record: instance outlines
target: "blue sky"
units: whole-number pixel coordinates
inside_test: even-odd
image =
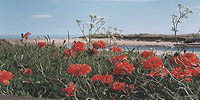
[[[190,7],[193,11],[195,13],[188,17],[190,19],[184,20],[181,24],[179,33],[190,33],[198,31],[200,27],[200,0],[0,0],[0,35],[11,34],[11,35],[23,33],[28,31],[35,35],[44,34],[55,34],[59,35],[64,34],[69,31],[75,36],[81,35],[78,27],[76,23],[76,19],[82,19],[88,22],[90,13],[94,13],[97,15],[106,17],[106,25],[116,27],[123,30],[123,34],[148,33],[161,33],[174,34],[170,30],[172,25],[171,20],[171,15],[178,11],[177,6],[179,3]]]

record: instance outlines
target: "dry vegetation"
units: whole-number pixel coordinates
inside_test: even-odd
[[[130,40],[145,41],[160,41],[171,42],[175,42],[175,36],[173,35],[157,34],[133,34],[125,35],[117,34],[112,35],[117,38],[115,39],[126,39]],[[199,35],[189,34],[180,34],[182,35],[177,35],[177,39],[179,42],[183,42],[192,40],[196,40],[194,42],[200,41],[200,37],[199,39],[200,35],[198,34]],[[109,38],[109,35],[107,34],[95,34],[90,37],[94,38]],[[82,38],[84,37],[79,37]]]

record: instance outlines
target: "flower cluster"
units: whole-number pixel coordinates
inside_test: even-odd
[[[37,43],[38,47],[42,48],[46,47],[46,42],[39,42]]]
[[[118,55],[120,56],[115,56],[109,59],[109,60],[114,66],[113,70],[112,71],[112,75],[108,75],[108,72],[107,74],[103,76],[104,75],[95,75],[92,77],[92,81],[96,81],[98,80],[102,82],[100,83],[106,83],[104,82],[111,84],[112,88],[112,90],[125,92],[126,88],[126,83],[124,82],[118,82],[118,80],[114,80],[113,76],[118,75],[131,74],[131,71],[132,73],[135,69],[135,67],[131,64],[129,63],[127,59],[129,58],[125,55]]]
[[[76,52],[74,50],[70,49],[67,48],[64,52],[64,55],[68,57],[70,56],[74,56],[72,57],[76,56]]]
[[[102,49],[106,47],[106,42],[105,42],[101,40],[97,41],[96,40],[93,44],[93,48],[98,48],[96,49],[102,48]]]
[[[2,72],[0,69],[0,82],[6,85],[10,84],[9,80],[10,80],[15,76],[10,72],[8,72],[4,70]]]
[[[115,90],[120,91],[124,91],[125,90],[125,86],[126,86],[125,82],[114,82],[112,85],[112,89]]]
[[[101,41],[94,41],[93,46],[93,48],[88,48],[88,51],[87,51],[89,55],[92,55],[99,54],[99,53],[98,49],[102,49],[106,47],[106,43],[104,41],[100,40]]]
[[[150,57],[148,56],[153,54],[145,52],[146,53],[141,53],[146,55],[142,55],[149,58],[141,60],[142,65],[143,63],[143,68],[148,69],[146,70],[150,70],[152,71],[148,74],[146,75],[152,76],[150,77],[157,76],[164,77],[165,76],[169,73],[168,72],[166,68],[163,68],[163,66],[161,58],[158,56],[159,57],[154,56],[150,56]]]
[[[74,42],[73,47],[72,45],[72,50],[75,51],[81,52],[85,50],[86,48],[85,49],[85,44],[83,42],[77,41],[79,42]]]
[[[173,56],[172,58],[172,62],[174,62],[177,67],[173,68],[170,72],[174,77],[178,79],[182,79],[187,82],[189,82],[193,81],[192,77],[196,77],[196,76],[200,75],[200,60],[192,53],[187,53],[183,54],[179,54],[178,56]]]
[[[74,96],[74,92],[76,92],[77,88],[75,86],[73,82],[69,82],[67,85],[67,87],[61,90],[61,92],[65,92],[66,93],[65,96]]]
[[[110,62],[115,63],[115,62],[127,60],[129,58],[125,55],[118,55],[120,56],[115,56],[109,59]]]
[[[141,51],[141,56],[145,58],[147,58],[153,56],[155,54],[151,51],[143,51],[142,53]]]
[[[113,82],[113,78],[112,74],[108,74],[108,73],[105,75],[95,75],[90,79],[94,82],[95,81],[99,81],[104,84],[104,83],[108,83],[109,84]]]
[[[174,63],[183,67],[194,67],[200,65],[200,60],[192,53],[186,53],[184,54],[179,54],[179,55],[175,57],[174,55],[172,58],[172,60]]]
[[[103,84],[106,84],[111,85],[113,90],[118,91],[125,91],[126,85],[126,83],[124,82],[119,82],[116,80],[114,80],[114,76],[112,75],[118,74],[116,75],[131,74],[135,69],[135,67],[127,61],[125,61],[128,57],[125,55],[119,55],[121,56],[116,56],[112,58],[108,59],[112,62],[113,62],[114,67],[112,73],[112,74],[105,73],[107,74],[105,75],[93,75],[93,77],[91,77],[92,82],[99,81]],[[72,74],[76,77],[82,76],[83,75],[87,75],[92,70],[91,67],[86,64],[70,64],[66,71],[68,74]],[[70,86],[67,87],[69,88],[65,88],[65,91],[69,90],[67,89],[72,89],[68,87]],[[66,92],[68,93],[67,96],[69,96],[70,92]]]
[[[162,61],[160,57],[159,57],[154,56],[150,57],[146,59],[141,60],[142,64],[143,64],[143,68],[148,69],[149,70],[162,68]]]
[[[79,41],[78,42],[74,42],[72,46],[72,48],[69,48],[65,49],[64,54],[65,56],[70,57],[70,56],[75,57],[77,53],[77,52],[81,52],[85,50],[86,48],[84,43]]]
[[[70,64],[66,71],[68,74],[72,74],[76,77],[83,75],[86,75],[92,70],[90,66],[86,64]]]
[[[130,64],[126,61],[122,61],[124,62],[117,62],[114,64],[114,68],[112,74],[120,74],[120,75],[128,73],[129,75],[132,71],[136,70],[135,69],[132,64]]]
[[[148,72],[148,76],[155,77],[153,76],[163,77],[167,75],[168,73],[167,69],[165,68],[158,68],[160,69],[155,69],[149,73]]]
[[[122,49],[119,47],[114,46],[110,48],[110,51],[118,53],[116,52],[122,52]]]

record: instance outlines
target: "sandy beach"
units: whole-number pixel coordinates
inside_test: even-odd
[[[161,42],[163,41],[157,42],[153,41],[151,42],[147,41],[143,41],[127,40],[117,40],[115,41],[111,41],[111,45],[115,45],[122,46],[120,45],[133,46],[160,46],[173,47],[173,43],[174,44],[176,43],[170,42]],[[66,45],[68,42],[68,40],[67,39],[53,39],[48,42],[51,43],[54,41],[55,44],[58,45],[62,45],[64,41],[65,40],[66,40]],[[83,39],[79,38],[75,38],[73,39],[69,39],[69,44],[71,44],[75,41],[78,41],[87,42]],[[110,44],[110,39],[105,38],[103,39],[92,39],[92,41],[97,41],[102,40],[106,42],[108,44]],[[23,42],[33,43],[33,44],[37,42],[35,41],[47,41],[45,40],[32,40],[28,39],[30,40],[26,40]],[[14,44],[18,42],[20,42],[20,40],[9,40],[10,42]]]

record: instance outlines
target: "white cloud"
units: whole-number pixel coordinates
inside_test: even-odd
[[[52,15],[46,14],[35,14],[37,15],[33,15],[29,16],[32,18],[43,19],[54,17]]]

